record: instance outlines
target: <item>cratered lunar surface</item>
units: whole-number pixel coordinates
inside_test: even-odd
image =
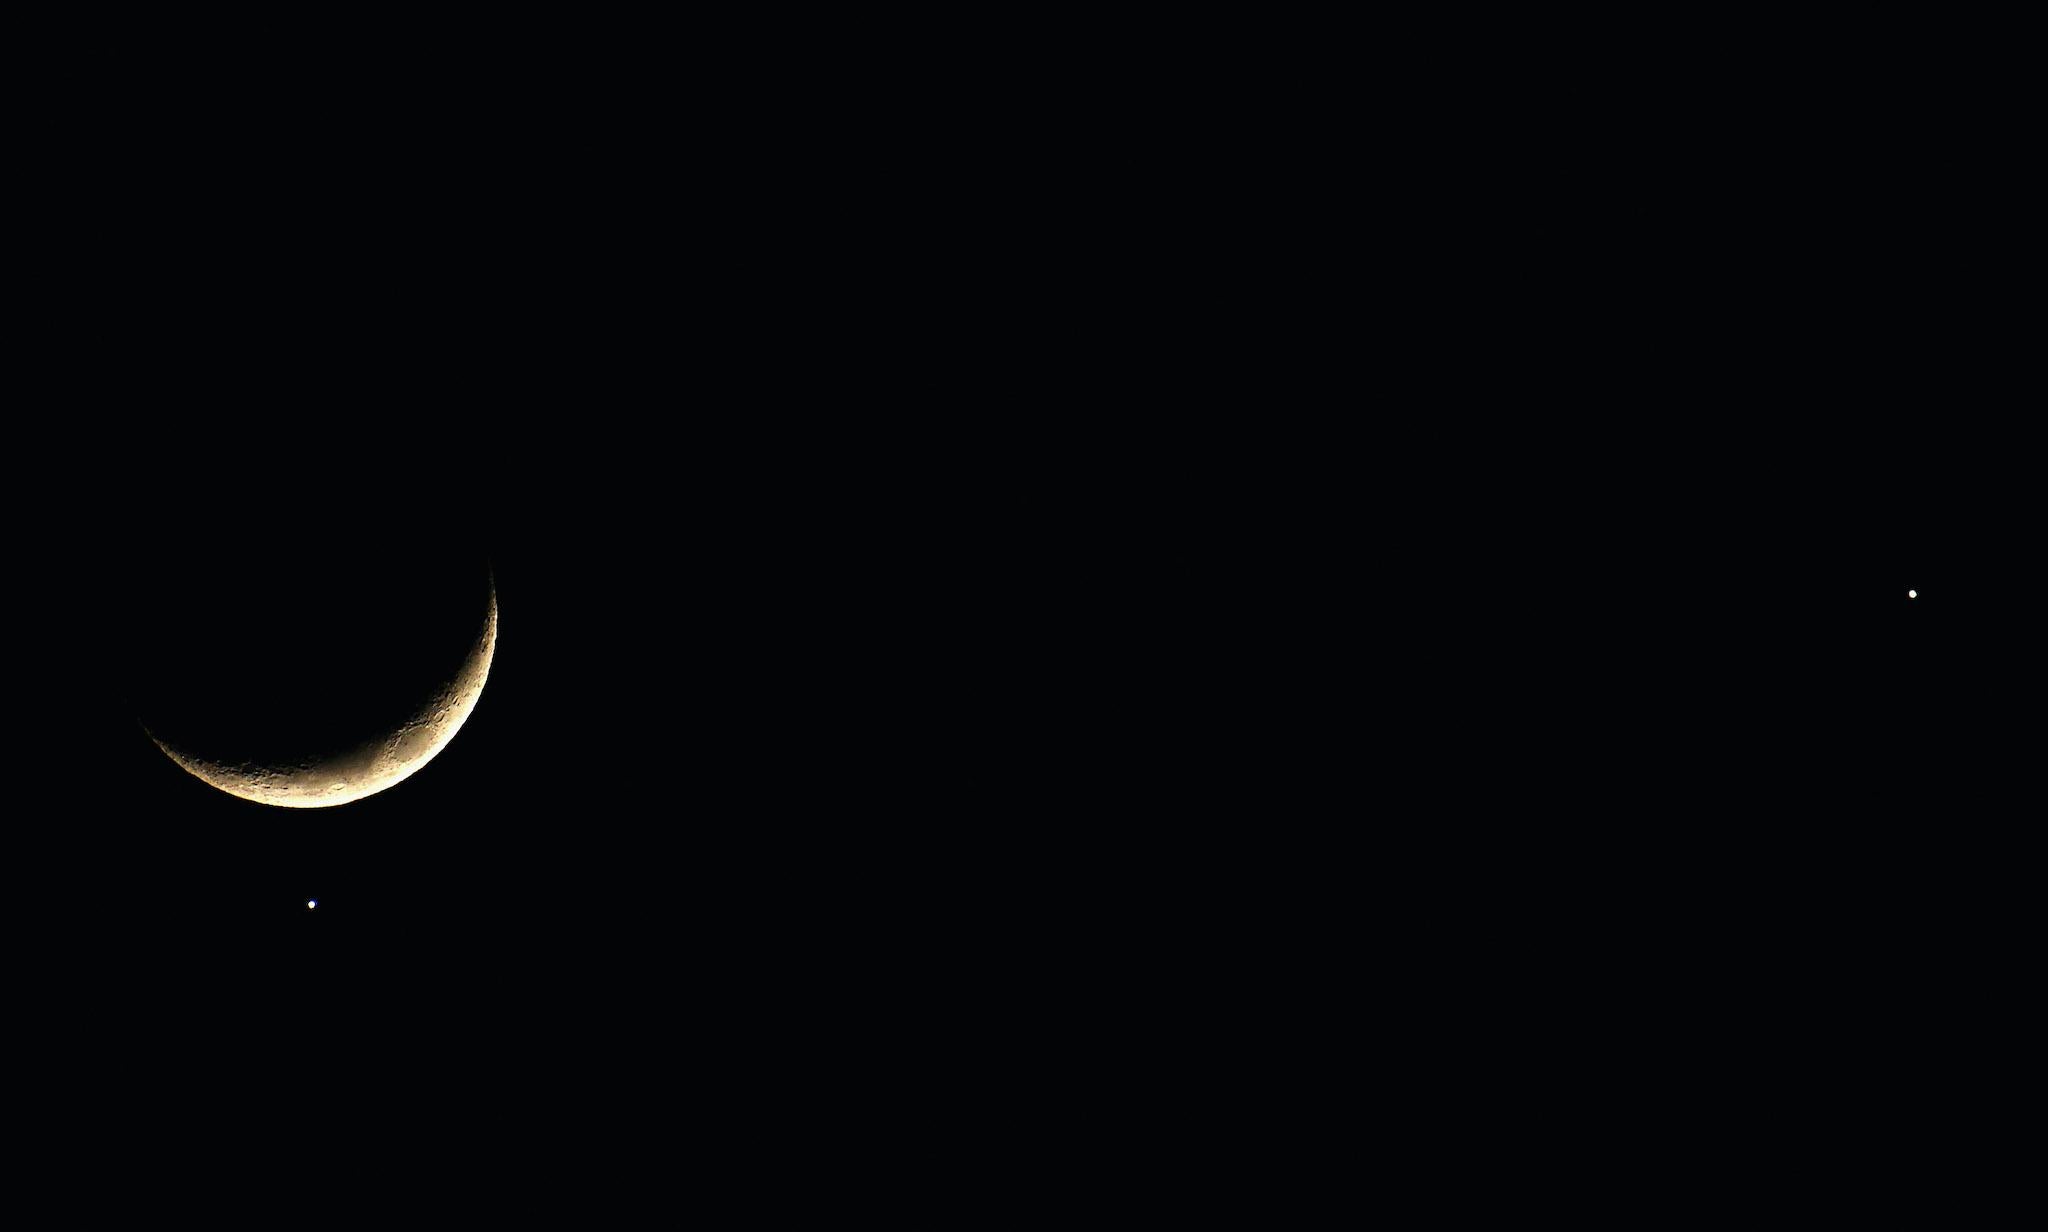
[[[498,605],[495,581],[480,562],[467,569],[416,556],[393,567],[389,561],[359,562],[353,568],[159,580],[140,693],[143,726],[157,746],[183,770],[229,795],[272,806],[308,809],[343,805],[386,790],[417,773],[447,747],[477,705],[492,666],[497,641]]]

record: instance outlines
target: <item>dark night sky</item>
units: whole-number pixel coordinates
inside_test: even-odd
[[[1557,956],[1593,963],[1601,1040],[1639,1020],[1645,979],[1671,980],[1684,1018],[1716,969],[1772,1047],[1787,1005],[1864,974],[1874,1022],[1899,998],[1975,1010],[2008,973],[2032,897],[2041,583],[2016,441],[1951,429],[1951,404],[2006,406],[1990,364],[2024,314],[1920,287],[1985,259],[1975,202],[2012,200],[1895,153],[1901,132],[1846,94],[1782,162],[1833,193],[1802,208],[1797,263],[1770,257],[1784,179],[1624,246],[1620,342],[1579,330],[1536,371],[1495,361],[1492,332],[1541,341],[1551,276],[1579,285],[1579,247],[1495,224],[1574,181],[1476,184],[1468,224],[1424,240],[1376,217],[1416,184],[1377,152],[1416,98],[1343,131],[1302,161],[1343,171],[1362,146],[1371,189],[1328,252],[1292,256],[1294,171],[1246,173],[1163,91],[1121,129],[1088,104],[1048,143],[1036,101],[1068,90],[1034,65],[984,111],[950,85],[908,90],[889,116],[850,107],[894,76],[855,56],[858,87],[803,97],[779,35],[737,86],[674,67],[605,75],[601,116],[569,117],[546,89],[519,115],[477,90],[444,128],[398,107],[392,149],[347,114],[195,148],[225,124],[184,122],[160,139],[125,109],[109,126],[152,162],[93,140],[53,139],[54,159],[110,164],[118,185],[60,173],[27,237],[53,270],[13,341],[36,364],[4,458],[14,585],[4,877],[11,999],[45,1035],[83,1034],[94,1067],[156,1048],[136,1069],[210,1080],[184,1036],[283,1086],[391,1082],[351,1123],[375,1143],[446,1083],[486,1117],[595,1093],[645,1149],[673,1099],[703,1135],[746,1152],[743,1123],[867,1144],[920,1076],[932,1093],[908,1115],[943,1136],[1039,1105],[1056,1121],[1022,1156],[1208,1100],[1210,1073],[1240,1070],[1263,1090],[1293,1055],[1304,998],[1367,996],[1373,1021],[1418,1023],[1439,1003],[1384,973],[1404,961],[1498,1002],[1459,1017],[1486,1033],[1457,1071],[1538,1020],[1589,1021],[1555,977]],[[501,640],[476,712],[437,759],[393,790],[335,810],[279,810],[233,799],[180,772],[141,732],[126,694],[136,621],[222,568],[300,569],[348,586],[342,542],[398,533],[495,570]],[[1503,280],[1420,278],[1507,313],[1480,338],[1388,291],[1376,268],[1492,245],[1529,259]],[[1663,488],[1700,440],[1732,456],[1706,500],[1711,549],[1674,544],[1655,500],[1610,492],[1615,472]],[[1254,392],[1219,389],[1247,315],[1289,328],[1308,317],[1300,358],[1249,356]],[[1901,182],[1934,183],[1971,205],[1966,226],[1871,220]],[[1457,425],[1440,456],[1343,440],[1351,416]],[[1535,956],[1526,1000],[1486,976],[1517,938],[1547,939],[1560,914],[1584,919],[1584,939]],[[1512,419],[1536,429],[1499,492],[1458,465]],[[1863,468],[1866,412],[1954,443]],[[1821,164],[1846,126],[1884,150],[1884,174],[1856,189]],[[1458,570],[1434,595],[1385,585],[1388,546]],[[1446,359],[1413,379],[1382,318],[1436,339]],[[1333,511],[1275,517],[1268,497],[1306,471]],[[1187,174],[1143,165],[1164,132],[1192,128]],[[1811,507],[1784,519],[1753,513],[1755,490],[1780,480]],[[1826,419],[1815,461],[1783,464],[1788,424]],[[1546,536],[1558,502],[1588,490],[1591,530]],[[1871,471],[1883,512],[1834,496],[1836,473]],[[1334,354],[1328,389],[1274,394]],[[1584,111],[1640,115],[1634,95],[1591,94]],[[1640,214],[1632,180],[1587,215]],[[1911,130],[1946,163],[1958,128]],[[1712,74],[1701,128],[1739,85]],[[1216,273],[1244,245],[1251,289]],[[1679,159],[1676,196],[1716,178]],[[1274,465],[1245,465],[1275,422]],[[789,119],[734,122],[789,98]],[[1583,376],[1621,396],[1589,406]]]
[[[2031,820],[2039,797],[2036,706],[2044,670],[2040,637],[2044,590],[2032,522],[2023,517],[2002,477],[2006,466],[1987,451],[1952,484],[1930,476],[1897,496],[1896,565],[1873,583],[1867,599],[1883,618],[1845,625],[1845,642],[1856,652],[1853,671],[1843,671],[1843,702],[1824,711],[1839,731],[1815,736],[1845,750],[1834,798],[1836,873],[1814,883],[1829,895],[1839,886],[1872,936],[1894,941],[1896,960],[1942,983],[1979,981],[1984,989],[2005,987],[2005,967],[2033,930],[2025,921],[2038,845]]]

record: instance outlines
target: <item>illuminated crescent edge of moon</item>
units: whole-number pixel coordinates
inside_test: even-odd
[[[286,767],[248,763],[222,763],[191,755],[148,733],[152,741],[183,770],[225,793],[261,804],[293,808],[320,808],[347,804],[393,787],[420,770],[446,747],[468,718],[484,687],[494,655],[498,621],[498,606],[493,582],[483,629],[459,671],[419,708],[413,717],[394,731],[348,751]]]

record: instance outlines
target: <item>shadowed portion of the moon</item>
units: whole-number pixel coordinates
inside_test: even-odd
[[[416,723],[470,664],[492,604],[488,564],[475,544],[446,545],[419,530],[386,524],[346,526],[301,518],[251,531],[249,524],[212,525],[195,516],[175,536],[140,553],[132,628],[130,685],[137,716],[160,744],[213,763],[285,767],[319,764],[383,741],[406,742],[408,723]],[[422,742],[433,733],[414,727]],[[400,756],[426,751],[401,747]]]

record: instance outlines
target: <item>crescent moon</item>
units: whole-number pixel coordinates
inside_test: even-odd
[[[335,755],[287,765],[219,762],[174,746],[150,731],[150,739],[178,766],[211,786],[236,797],[267,805],[295,808],[317,808],[343,805],[386,790],[415,774],[443,750],[467,720],[482,693],[494,655],[498,621],[498,606],[493,582],[484,623],[460,669],[396,730]]]

